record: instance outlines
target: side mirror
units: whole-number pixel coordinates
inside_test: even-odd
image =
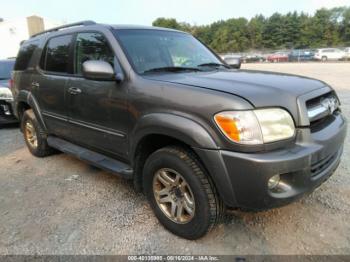
[[[110,81],[116,80],[116,78],[114,70],[110,64],[104,61],[98,60],[91,60],[83,63],[82,68],[82,72],[83,76],[87,79],[95,80]]]
[[[231,68],[236,69],[240,69],[241,65],[241,59],[238,57],[227,57],[229,58],[224,58],[224,60],[230,67]]]

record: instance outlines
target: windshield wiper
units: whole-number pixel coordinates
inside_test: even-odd
[[[222,66],[220,67],[226,67],[224,68],[230,69],[230,67],[224,64],[212,62],[208,63],[204,63],[197,66],[200,67],[218,67]]]
[[[194,71],[196,72],[201,71],[200,69],[191,67],[179,67],[173,66],[175,67],[165,67],[153,68],[145,71],[142,73],[159,72],[175,72],[190,71]]]

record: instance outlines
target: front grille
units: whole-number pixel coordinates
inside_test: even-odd
[[[321,100],[325,98],[327,98],[333,96],[334,96],[334,92],[332,91],[327,93],[326,93],[322,95],[311,99],[306,102],[307,107],[308,109],[319,104],[320,104]]]
[[[314,177],[318,175],[328,168],[334,161],[336,158],[338,154],[338,152],[336,152],[336,153],[325,158],[311,165],[311,176]]]
[[[333,91],[325,94],[311,99],[306,102],[306,106],[308,111],[308,115],[311,127],[318,125],[322,122],[328,120],[335,114],[339,113],[339,102],[337,97],[334,93]]]

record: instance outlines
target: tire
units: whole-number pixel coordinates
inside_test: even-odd
[[[329,59],[325,56],[324,56],[320,59],[324,62],[325,62]]]
[[[38,122],[32,109],[29,109],[24,112],[21,123],[21,129],[23,133],[26,144],[29,150],[34,156],[39,157],[44,157],[52,154],[56,151],[47,144],[47,135]],[[32,129],[32,133],[30,135],[29,129]],[[33,136],[36,137],[37,138],[33,138]]]
[[[192,152],[184,148],[176,146],[170,146],[158,150],[152,154],[146,161],[143,171],[143,186],[144,192],[156,216],[162,225],[171,232],[186,239],[197,239],[203,236],[213,228],[220,220],[224,211],[224,205],[217,195],[215,187],[197,158]],[[163,209],[171,210],[172,203],[161,204],[156,199],[157,186],[164,186],[164,184],[159,182],[157,179],[162,172],[169,172],[167,176],[174,175],[173,178],[179,174],[182,182],[180,188],[184,191],[183,184],[187,185],[186,187],[187,191],[182,198],[179,196],[178,200],[181,205],[185,207],[186,195],[190,198],[194,204],[191,218],[190,211],[187,215],[187,208],[182,208],[184,209],[180,221],[179,217],[171,218],[170,215],[171,211],[167,213]],[[170,198],[170,194],[165,194],[165,197],[158,199],[166,199]],[[177,206],[176,213],[180,210]],[[166,189],[167,187],[161,188]]]

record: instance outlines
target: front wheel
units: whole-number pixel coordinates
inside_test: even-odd
[[[217,194],[214,186],[196,157],[188,150],[181,147],[172,146],[163,148],[152,154],[146,161],[143,173],[144,175],[143,179],[144,191],[156,216],[163,225],[170,231],[175,234],[188,239],[198,239],[207,233],[219,220],[223,212],[223,205]]]

